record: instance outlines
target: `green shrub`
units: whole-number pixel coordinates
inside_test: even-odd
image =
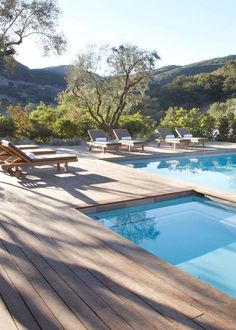
[[[128,130],[132,136],[136,137],[143,136],[147,136],[153,133],[153,132],[155,128],[155,122],[151,117],[147,116],[143,116],[143,115],[139,113],[135,113],[135,114],[126,115],[122,115],[120,118],[119,123],[119,128],[124,128],[128,129]]]
[[[0,116],[0,137],[4,138],[2,137],[12,136],[14,135],[15,127],[13,120],[10,118],[6,118],[5,116],[1,115]]]
[[[57,119],[53,126],[53,129],[54,135],[60,138],[65,139],[69,139],[80,135],[80,128],[77,123],[76,121],[72,121],[68,119],[59,118],[61,119]]]
[[[77,137],[73,137],[75,138],[66,139],[54,138],[52,138],[48,140],[48,144],[58,146],[68,146],[79,145],[81,143],[81,139]]]
[[[192,134],[196,134],[198,130],[198,122],[200,114],[200,113],[199,109],[195,108],[193,108],[190,110],[185,109],[181,107],[180,108],[176,107],[170,107],[167,111],[164,118],[163,119],[162,118],[159,126],[168,128],[174,132],[176,127],[181,127],[189,129],[189,130]]]
[[[49,138],[53,136],[53,134],[52,130],[47,127],[46,127],[39,123],[35,120],[33,121],[32,122],[32,126],[31,124],[29,135],[31,139],[36,140],[40,142],[46,142],[48,139]]]
[[[230,137],[230,129],[231,127],[229,118],[226,116],[222,116],[222,117],[219,122],[218,127],[218,131],[217,140],[222,141],[228,141]]]
[[[84,138],[87,138],[88,136],[87,130],[90,129],[94,129],[98,128],[98,126],[95,122],[91,117],[91,116],[87,114],[83,114],[76,120],[75,120],[77,127],[77,136]]]
[[[167,111],[165,117],[161,121],[160,126],[170,128],[174,132],[176,127],[182,127],[188,129],[193,135],[205,137],[211,140],[214,136],[214,132],[216,128],[216,121],[213,116],[208,113],[201,113],[198,109],[194,108],[190,110],[185,109],[176,107],[172,108],[171,106]]]
[[[204,114],[201,114],[198,120],[198,124],[197,135],[200,136],[208,138],[210,140],[214,138],[214,134],[216,125],[216,121],[214,117],[207,113],[202,113]]]

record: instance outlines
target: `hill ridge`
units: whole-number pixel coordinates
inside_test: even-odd
[[[31,69],[24,65],[16,61],[16,71],[14,72],[4,69],[0,70],[0,102],[5,104],[12,103],[14,104],[19,103],[26,104],[31,102],[34,103],[38,103],[42,100],[46,103],[50,103],[55,104],[57,94],[66,88],[66,82],[65,77],[71,65],[63,65],[47,67],[43,68]],[[219,57],[181,66],[179,65],[170,65],[161,67],[153,71],[150,83],[152,88],[158,86],[164,86],[172,81],[180,75],[188,76],[203,73],[210,73],[223,66],[228,60],[236,60],[236,55],[230,55],[223,57]]]

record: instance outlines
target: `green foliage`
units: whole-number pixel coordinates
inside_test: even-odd
[[[28,138],[30,134],[31,127],[31,123],[32,124],[28,113],[23,106],[19,105],[13,106],[14,105],[10,105],[7,110],[10,116],[14,123],[15,130],[14,131],[14,136],[17,137],[24,137]]]
[[[2,138],[10,136],[13,136],[15,129],[14,123],[12,119],[10,118],[6,118],[5,116],[1,115],[0,116],[0,137]]]
[[[188,129],[194,134],[195,134],[198,128],[197,125],[198,120],[200,112],[199,109],[194,108],[190,110],[184,109],[183,107],[177,108],[179,107],[170,107],[167,111],[164,118],[162,120],[161,118],[160,126],[163,127],[167,127],[174,131],[176,127],[184,127]]]
[[[230,140],[235,142],[236,140],[236,119],[235,117],[231,125],[230,138]]]
[[[234,117],[236,114],[236,99],[229,99],[225,101],[227,102],[218,102],[211,104],[208,112],[215,118],[218,123],[222,117],[225,116],[229,117],[230,120],[233,121]]]
[[[214,118],[208,113],[202,113],[199,117],[197,123],[198,128],[197,129],[196,135],[201,137],[205,137],[209,139],[210,140],[214,138],[214,134],[216,126],[216,122]]]
[[[68,85],[69,93],[74,95],[77,99],[80,108],[84,109],[93,119],[99,127],[110,133],[118,123],[121,115],[130,113],[131,109],[139,104],[143,98],[148,87],[149,78],[151,71],[155,66],[155,62],[159,57],[156,52],[150,52],[142,49],[134,45],[125,44],[118,47],[103,46],[99,48],[90,46],[85,53],[80,53],[78,56],[77,64],[72,68],[68,77]],[[101,66],[106,71],[104,77],[100,77]]]
[[[54,109],[51,105],[47,105],[42,102],[40,102],[39,106],[36,107],[30,114],[30,118],[35,121],[36,121],[43,126],[49,128],[47,129],[53,130],[53,127],[58,118],[60,118],[64,116],[66,112],[66,109],[60,108],[56,108]]]
[[[49,53],[52,50],[59,54],[60,54],[65,50],[66,42],[63,34],[57,33],[57,24],[60,11],[55,0],[2,0],[0,4],[0,60],[7,58],[12,58],[16,53],[16,47],[23,43],[25,38],[31,36],[38,39],[36,39],[42,47],[45,55]]]
[[[209,114],[200,112],[199,109],[194,108],[190,110],[185,109],[181,107],[173,107],[175,108],[170,107],[166,113],[164,118],[160,121],[160,126],[170,128],[174,132],[176,127],[180,127],[187,128],[193,135],[198,136],[206,137],[212,139],[213,137],[216,123],[214,118]]]
[[[136,113],[136,114],[125,115],[121,115],[118,127],[120,128],[124,128],[128,129],[128,130],[132,136],[145,136],[154,131],[154,130],[156,123],[152,118],[148,116],[144,116],[140,113]]]
[[[221,141],[225,141],[229,140],[230,134],[230,122],[229,118],[225,115],[224,117],[223,115],[219,121],[218,126],[218,132],[217,139]]]
[[[53,134],[52,130],[45,126],[35,120],[32,120],[32,123],[29,131],[29,135],[30,139],[37,140],[35,141],[42,142],[46,142],[48,139],[49,138],[53,136]]]
[[[158,112],[175,106],[189,109],[193,107],[203,107],[215,102],[220,102],[225,101],[229,98],[236,97],[236,61],[228,61],[224,66],[217,70],[210,73],[204,73],[188,76],[180,76],[164,86],[160,85],[155,86],[151,85],[149,92],[152,98],[158,98],[158,103],[155,108]]]
[[[73,138],[80,135],[80,126],[78,123],[78,122],[63,118],[58,118],[60,119],[57,119],[53,126],[53,130],[54,134],[60,138],[64,139],[68,139]]]

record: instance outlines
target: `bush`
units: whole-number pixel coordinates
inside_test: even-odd
[[[80,135],[80,128],[77,123],[76,121],[72,121],[68,119],[66,119],[60,118],[59,120],[58,118],[53,126],[53,129],[54,135],[60,138],[65,139],[69,139]]]
[[[79,145],[81,142],[80,138],[76,137],[74,138],[69,139],[65,139],[53,138],[48,140],[48,142],[50,145],[61,146],[68,146]]]
[[[196,134],[198,130],[198,122],[200,114],[200,113],[199,109],[195,108],[193,108],[190,110],[185,109],[181,107],[180,108],[176,107],[170,107],[167,111],[164,118],[162,120],[161,118],[160,126],[168,128],[174,132],[176,127],[182,127],[188,129],[192,134]]]
[[[34,120],[32,123],[32,125],[30,128],[30,130],[29,135],[31,139],[36,140],[40,142],[46,142],[48,139],[49,138],[53,136],[53,131],[46,127]]]
[[[216,125],[216,123],[215,119],[211,115],[207,113],[202,113],[204,114],[201,114],[198,120],[198,124],[197,135],[200,136],[205,137],[210,140],[214,138],[214,134]]]
[[[1,115],[0,116],[0,137],[4,138],[2,137],[12,136],[14,135],[15,127],[13,120],[10,118],[6,118],[5,116]]]
[[[217,140],[222,141],[228,141],[230,137],[230,131],[231,127],[229,118],[226,116],[222,116],[222,117],[219,122],[218,129],[218,131]]]
[[[14,105],[16,106],[10,105],[7,109],[8,112],[11,118],[11,120],[13,120],[15,128],[14,132],[14,136],[17,138],[24,137],[28,138],[30,133],[31,124],[32,124],[31,120],[29,117],[29,115],[23,106],[19,105]]]
[[[183,109],[183,108],[172,107],[167,110],[165,117],[161,121],[160,126],[170,128],[174,132],[176,127],[182,127],[188,129],[193,135],[205,137],[211,140],[214,136],[214,132],[216,127],[216,122],[213,116],[207,113],[201,113],[198,109],[194,108],[190,110]]]
[[[147,136],[153,133],[155,126],[155,122],[151,117],[147,116],[143,116],[143,115],[139,113],[135,113],[135,114],[126,115],[122,115],[120,118],[119,123],[119,128],[124,128],[128,129],[128,130],[132,136]]]

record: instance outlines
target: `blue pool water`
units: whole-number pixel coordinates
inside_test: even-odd
[[[236,298],[236,210],[211,201],[205,198],[193,197],[185,197],[166,201],[146,204],[108,211],[94,213],[90,216],[98,222],[147,250],[153,254],[158,256],[199,279],[215,287],[229,295]]]
[[[181,157],[173,156],[170,158],[152,158],[139,160],[125,161],[119,162],[122,164],[131,166],[149,172],[176,178],[189,182],[208,186],[209,187],[223,190],[229,192],[236,192],[236,153],[226,153],[228,154],[206,155],[193,155]]]

